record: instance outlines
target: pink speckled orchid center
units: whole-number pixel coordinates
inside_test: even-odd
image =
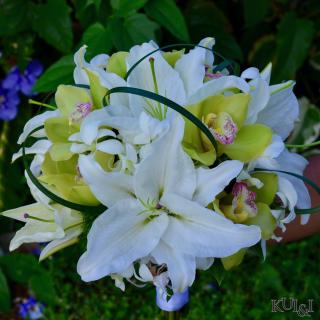
[[[91,112],[92,108],[93,105],[91,103],[87,102],[88,103],[80,103],[76,105],[75,109],[72,113],[70,117],[70,121],[74,123],[78,123],[79,122],[84,118]]]
[[[216,140],[222,144],[231,144],[233,143],[237,133],[238,129],[236,124],[228,113],[224,112],[221,112],[218,114],[211,113],[206,116],[205,120],[205,124],[206,124]]]
[[[235,214],[242,214],[244,213],[250,217],[256,216],[257,212],[257,206],[255,202],[256,197],[256,193],[252,191],[249,190],[247,184],[243,182],[238,182],[233,185],[232,193],[234,197],[232,202],[232,206]]]

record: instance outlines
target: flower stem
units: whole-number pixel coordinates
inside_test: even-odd
[[[172,312],[168,312],[168,320],[175,320],[176,319],[175,314],[175,313],[173,310]]]
[[[39,102],[32,99],[30,99],[28,100],[29,104],[32,104],[46,107],[47,108],[54,110],[56,110],[56,108],[55,107],[48,104],[42,103]]]
[[[307,148],[315,146],[320,145],[320,140],[318,141],[316,141],[312,143],[308,144],[296,145],[286,144],[286,147],[291,148]]]

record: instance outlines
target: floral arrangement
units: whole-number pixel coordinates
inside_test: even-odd
[[[157,288],[159,306],[165,310],[178,310],[187,300],[187,290],[195,280],[196,270],[207,270],[220,259],[226,271],[241,263],[248,248],[260,243],[265,256],[267,239],[281,240],[274,233],[277,226],[286,231],[286,224],[293,220],[297,213],[302,214],[302,223],[307,223],[309,214],[316,210],[310,207],[310,198],[304,182],[313,183],[302,177],[307,161],[300,155],[290,152],[284,142],[292,130],[299,113],[299,106],[293,91],[293,80],[270,86],[271,64],[261,71],[252,67],[243,71],[239,77],[232,73],[228,59],[217,64],[213,38],[206,38],[187,53],[183,50],[163,51],[172,47],[159,48],[153,41],[132,47],[129,52],[118,52],[110,56],[103,54],[96,56],[89,63],[85,59],[86,46],[82,47],[75,53],[74,85],[60,85],[55,94],[55,106],[44,104],[50,111],[43,112],[27,122],[18,142],[22,147],[13,157],[13,161],[22,156],[26,171],[25,176],[36,203],[1,213],[25,223],[12,240],[9,249],[14,250],[24,243],[34,242],[47,243],[40,255],[40,261],[86,237],[88,246],[78,262],[77,271],[84,281],[94,281],[109,276],[115,281],[115,285],[124,291],[127,281],[136,285],[151,283]],[[30,165],[27,159],[28,155],[35,155]]]

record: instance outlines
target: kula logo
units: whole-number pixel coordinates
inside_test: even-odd
[[[277,299],[273,299],[271,300],[272,304],[272,312],[276,313],[279,312],[286,312],[291,311],[295,313],[300,317],[311,317],[310,313],[314,312],[313,308],[313,304],[314,300],[312,299],[308,299],[308,303],[299,303],[298,300],[299,299],[281,297],[283,298]]]

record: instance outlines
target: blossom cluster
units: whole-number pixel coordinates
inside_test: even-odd
[[[106,207],[102,212],[82,212],[55,202],[41,192],[26,173],[26,179],[36,202],[27,206],[7,211],[2,215],[22,221],[26,225],[17,232],[10,245],[12,251],[27,242],[49,242],[40,254],[40,261],[59,250],[77,242],[81,233],[88,229],[87,248],[79,260],[77,270],[84,281],[93,281],[109,276],[115,281],[115,285],[124,290],[126,281],[136,284],[152,283],[164,292],[182,292],[194,282],[196,270],[206,270],[219,258],[226,270],[241,263],[248,248],[261,242],[264,253],[266,240],[275,238],[274,231],[278,226],[285,232],[286,224],[295,218],[295,208],[310,208],[310,198],[304,183],[295,177],[279,172],[284,170],[301,175],[308,162],[301,156],[288,151],[284,143],[298,118],[299,106],[293,91],[293,80],[270,86],[271,64],[261,71],[252,67],[243,71],[240,76],[231,75],[227,69],[217,71],[213,52],[214,38],[206,38],[186,54],[184,50],[162,52],[153,41],[135,46],[128,52],[118,52],[110,56],[103,54],[96,56],[89,63],[85,59],[85,45],[75,55],[74,85],[60,85],[55,94],[56,110],[43,112],[28,121],[17,143],[22,144],[29,135],[39,139],[24,152],[35,155],[29,169],[47,189],[68,201],[85,206]],[[141,89],[166,98],[181,106],[200,121],[210,132],[212,140],[197,126],[162,101],[124,90],[109,90],[121,87]],[[20,149],[13,160],[23,155]]]
[[[18,106],[20,102],[19,92],[28,97],[33,95],[32,89],[37,79],[43,70],[42,64],[36,60],[32,60],[22,74],[18,66],[13,67],[2,81],[0,81],[0,120],[11,120],[15,118],[17,114],[18,110]]]

